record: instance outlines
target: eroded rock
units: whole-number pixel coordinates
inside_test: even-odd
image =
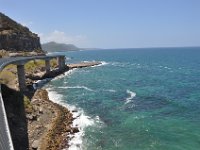
[[[32,148],[33,150],[37,150],[39,146],[39,140],[35,140],[32,144]]]
[[[40,39],[37,34],[33,33],[26,27],[18,23],[11,19],[7,16],[1,13],[0,14],[0,50],[3,49],[7,51],[11,51],[15,52],[22,51],[29,51],[27,52],[36,51],[41,51],[41,48]],[[14,54],[12,55],[16,55],[18,54]]]

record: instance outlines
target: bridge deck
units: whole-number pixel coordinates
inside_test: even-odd
[[[8,124],[7,117],[4,104],[2,97],[1,90],[1,84],[0,87],[0,150],[14,150],[13,145],[9,128]],[[65,57],[62,55],[54,55],[52,56],[43,56],[25,57],[16,57],[4,58],[0,58],[0,71],[2,71],[4,67],[10,64],[17,64],[21,63],[24,64],[29,61],[33,60],[40,59],[46,60],[55,58],[60,57]]]

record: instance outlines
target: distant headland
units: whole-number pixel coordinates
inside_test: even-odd
[[[59,52],[72,51],[76,51],[81,49],[72,44],[57,43],[53,41],[51,42],[50,42],[42,44],[42,49],[47,52]]]
[[[72,44],[59,43],[52,41],[50,42],[49,42],[42,44],[42,49],[47,52],[61,52],[72,51],[87,50],[98,50],[101,48],[80,48]]]

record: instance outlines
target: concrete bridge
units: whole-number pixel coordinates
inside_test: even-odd
[[[2,71],[6,66],[10,64],[14,64],[17,65],[17,71],[19,84],[19,88],[21,92],[28,90],[26,89],[25,72],[24,66],[28,61],[35,60],[39,60],[37,59],[44,60],[45,60],[45,68],[47,73],[50,73],[50,60],[54,58],[57,58],[58,62],[59,70],[64,70],[65,66],[65,56],[63,55],[56,55],[52,56],[43,56],[25,57],[18,57],[4,58],[0,58],[0,71]],[[1,90],[1,85],[0,87],[0,150],[14,150],[13,144],[9,128],[7,117],[4,104],[2,97]]]

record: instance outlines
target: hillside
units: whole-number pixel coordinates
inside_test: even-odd
[[[7,16],[0,12],[0,50],[15,52],[24,51],[28,52],[37,51],[42,51],[40,41],[40,39],[37,34],[33,33],[26,27],[16,22]]]
[[[72,44],[67,44],[52,42],[47,42],[49,43],[42,44],[42,48],[44,51],[51,52],[56,52],[71,51],[76,51],[81,49]]]

